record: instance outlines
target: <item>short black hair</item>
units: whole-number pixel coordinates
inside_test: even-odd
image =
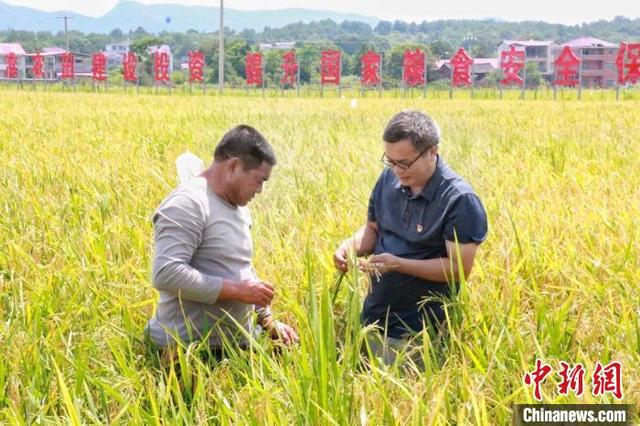
[[[440,130],[434,119],[419,111],[406,110],[396,114],[389,122],[384,130],[383,139],[385,142],[392,143],[398,142],[402,140],[409,139],[417,150],[421,151],[435,145],[438,145],[440,141]]]
[[[276,159],[274,151],[262,134],[252,127],[247,125],[238,125],[227,132],[216,147],[214,153],[214,161],[223,161],[232,157],[236,157],[240,158],[244,169],[249,170],[260,167],[264,161],[273,167],[276,163]]]

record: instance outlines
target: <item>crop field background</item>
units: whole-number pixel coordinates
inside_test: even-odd
[[[586,367],[585,393],[580,397],[558,393],[559,374],[551,374],[542,386],[544,403],[636,403],[640,398],[640,128],[638,100],[613,101],[610,93],[606,99],[538,101],[398,98],[367,96],[352,107],[351,99],[242,96],[197,96],[107,93],[48,93],[4,88],[0,96],[0,423],[233,424],[510,424],[512,404],[533,402],[533,389],[522,382],[524,374],[533,370],[538,359],[558,370],[561,361]],[[457,300],[449,306],[450,334],[446,350],[434,350],[427,340],[422,348],[427,367],[421,372],[401,366],[361,365],[359,352],[364,333],[357,324],[361,301],[367,290],[368,278],[357,272],[347,274],[339,289],[331,255],[339,243],[364,222],[370,191],[381,169],[382,129],[393,114],[407,108],[419,108],[437,119],[444,137],[439,151],[450,166],[470,182],[483,200],[489,219],[489,236],[478,252],[473,273],[464,284]],[[219,364],[206,362],[197,344],[182,349],[174,366],[162,366],[143,340],[143,327],[155,308],[156,294],[150,283],[150,261],[153,253],[151,215],[164,196],[176,185],[175,158],[187,149],[209,162],[218,139],[231,127],[244,122],[258,128],[274,146],[279,160],[263,193],[252,203],[255,267],[262,278],[276,285],[275,316],[296,326],[302,340],[297,347],[276,350],[267,339],[258,339],[252,351],[235,353]],[[596,363],[621,362],[624,398],[591,395],[591,378]]]

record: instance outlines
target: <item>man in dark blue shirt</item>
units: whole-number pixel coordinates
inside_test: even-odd
[[[345,273],[348,269],[347,254],[354,249],[357,256],[371,256],[366,264],[371,276],[371,288],[364,302],[362,320],[365,325],[375,324],[389,343],[396,346],[429,326],[436,329],[444,325],[445,316],[442,301],[451,295],[452,283],[459,282],[461,276],[467,277],[471,271],[477,248],[487,235],[487,221],[484,207],[470,185],[449,168],[438,154],[440,131],[433,119],[418,111],[403,111],[391,119],[384,132],[384,154],[381,160],[386,166],[377,181],[370,197],[367,223],[350,238],[342,242],[334,254],[334,264]]]

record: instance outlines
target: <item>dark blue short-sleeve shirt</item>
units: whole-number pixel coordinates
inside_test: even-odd
[[[374,254],[389,253],[400,257],[412,259],[429,259],[447,256],[445,240],[467,243],[481,243],[487,237],[487,219],[483,205],[471,186],[447,166],[442,158],[438,157],[436,171],[420,194],[413,195],[410,189],[401,185],[391,169],[387,168],[382,172],[372,192],[369,203],[368,220],[378,224],[378,234]],[[378,279],[372,275],[372,286],[365,300],[362,315],[364,324],[376,323],[383,328],[389,337],[400,337],[422,330],[426,324],[444,320],[441,298],[450,296],[450,286],[446,283],[433,282],[412,276],[391,271],[384,274]]]

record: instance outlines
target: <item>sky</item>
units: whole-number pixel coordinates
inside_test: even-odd
[[[291,7],[329,10],[356,13],[388,20],[402,19],[408,21],[415,21],[443,19],[480,19],[489,17],[505,19],[509,21],[540,20],[553,23],[576,24],[604,19],[609,20],[619,15],[631,18],[640,17],[640,0],[542,0],[511,2],[504,0],[467,0],[449,1],[427,0],[322,0],[226,0],[224,4],[225,8],[244,10],[278,9]],[[114,7],[118,0],[0,0],[10,4],[31,7],[48,11],[67,10],[90,16],[100,16]],[[186,5],[201,5],[218,6],[220,0],[136,0],[142,3],[174,3]]]

